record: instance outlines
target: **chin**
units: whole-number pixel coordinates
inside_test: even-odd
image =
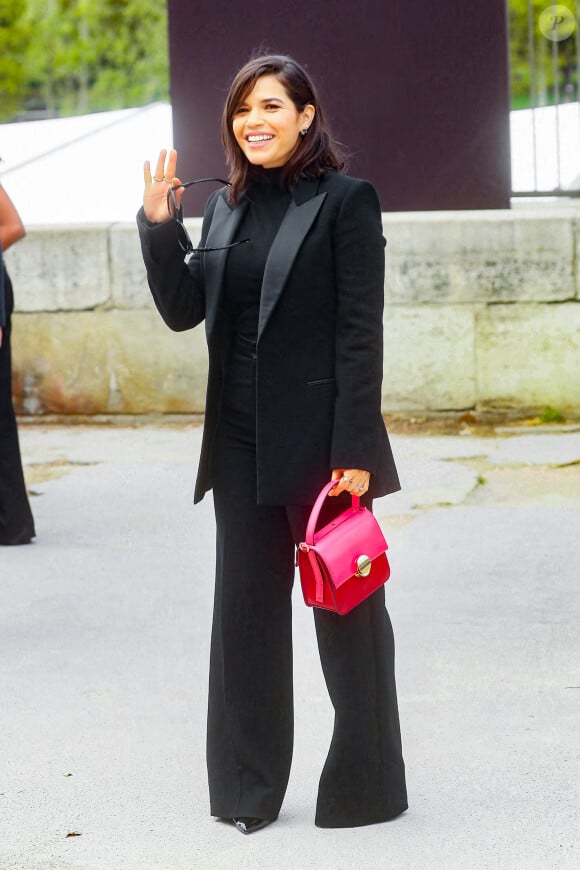
[[[250,155],[246,154],[246,158],[249,163],[255,166],[262,166],[266,163],[269,162],[267,158],[259,155],[253,155],[255,154]]]

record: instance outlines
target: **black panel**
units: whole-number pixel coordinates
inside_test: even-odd
[[[270,0],[255,0],[250,4],[209,0],[169,0],[172,97],[175,141],[180,153],[178,168],[181,179],[225,173],[219,130],[221,109],[232,76],[257,48],[292,55],[308,68],[318,86],[336,136],[351,152],[350,174],[371,179],[377,187],[385,211],[508,208],[511,189],[509,142],[509,88],[506,11],[504,0],[471,0],[470,4],[449,0],[358,0],[291,0],[278,4]],[[205,196],[199,195],[191,213],[201,213]]]

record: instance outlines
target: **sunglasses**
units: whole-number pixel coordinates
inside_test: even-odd
[[[186,256],[186,262],[194,254],[230,249],[239,245],[249,243],[251,239],[243,239],[224,246],[212,247],[203,247],[195,248],[182,219],[183,211],[177,201],[176,191],[182,189],[184,190],[194,185],[209,182],[218,182],[225,186],[230,187],[230,182],[220,178],[215,177],[192,180],[169,188],[167,194],[167,201],[168,211],[176,226],[177,240],[180,247]]]

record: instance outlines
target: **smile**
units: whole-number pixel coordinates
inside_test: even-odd
[[[259,142],[270,141],[274,137],[269,134],[251,134],[246,137],[248,142]]]

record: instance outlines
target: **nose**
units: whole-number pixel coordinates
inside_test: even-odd
[[[262,113],[260,107],[256,107],[251,109],[246,117],[246,124],[253,127],[258,126],[262,123]]]

